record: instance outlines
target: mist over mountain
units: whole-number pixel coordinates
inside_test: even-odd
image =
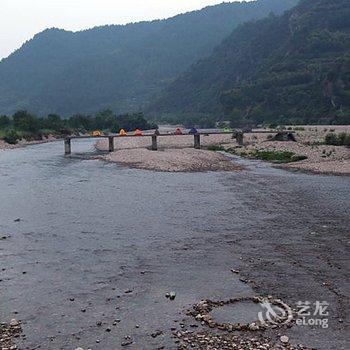
[[[222,44],[215,48],[211,56],[196,63],[165,90],[159,98],[149,109],[150,113],[174,116],[186,119],[190,115],[205,116],[231,120],[233,125],[268,122],[280,122],[315,123],[319,122],[350,123],[350,0],[303,0],[299,5],[281,16],[271,15],[264,19],[239,26]]]
[[[155,96],[159,96],[160,92],[198,60],[210,55],[213,49],[241,23],[267,16],[271,12],[280,14],[297,3],[297,0],[261,0],[253,2],[227,3],[180,15],[166,20],[139,23],[122,26],[117,25],[98,27],[76,33],[57,29],[48,29],[38,34],[10,56],[0,62],[0,114],[11,114],[18,110],[26,109],[41,115],[57,113],[67,116],[76,113],[93,113],[104,108],[111,108],[118,113],[138,111],[149,104]]]

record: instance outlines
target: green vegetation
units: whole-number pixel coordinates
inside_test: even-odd
[[[278,14],[295,5],[298,0],[260,0],[252,2],[238,2],[226,3],[181,15],[165,20],[159,20],[130,24],[124,26],[114,25],[99,27],[74,33],[53,28],[44,31],[23,45],[22,48],[0,63],[0,113],[11,115],[18,110],[31,110],[41,117],[52,112],[67,116],[77,113],[92,114],[107,105],[119,114],[128,111],[134,112],[139,111],[150,102],[153,97],[194,63],[210,54],[214,48],[240,24],[255,19],[264,17],[272,11]]]
[[[297,155],[293,152],[289,151],[274,151],[270,150],[268,151],[256,150],[250,154],[253,158],[259,159],[270,162],[282,164],[283,163],[288,163],[295,162],[307,159],[307,156]]]
[[[67,119],[63,119],[57,115],[51,114],[44,118],[38,118],[34,115],[25,111],[18,111],[10,118],[6,116],[0,116],[0,138],[6,142],[14,145],[19,139],[34,140],[40,140],[45,136],[52,135],[57,137],[61,137],[76,133],[87,133],[96,130],[101,130],[107,133],[117,133],[122,128],[127,131],[131,131],[137,128],[144,130],[156,128],[157,126],[146,121],[142,114],[128,114],[116,116],[112,111],[107,109],[98,113],[94,116],[79,115],[75,115]]]
[[[333,133],[330,133],[325,136],[325,143],[326,145],[343,146],[350,146],[350,134],[344,132],[344,133],[337,134]]]
[[[18,140],[20,137],[19,133],[14,130],[11,129],[6,132],[4,132],[3,139],[6,142],[10,144],[16,144]]]
[[[208,145],[210,146],[206,147],[207,150],[212,151],[226,151],[226,150],[223,146],[219,145]]]
[[[296,131],[305,131],[305,128],[303,127],[294,127],[293,130]]]
[[[253,150],[248,152],[242,151],[238,151],[234,148],[230,148],[226,149],[221,146],[214,145],[207,147],[208,150],[217,151],[224,151],[238,156],[243,157],[258,159],[270,162],[279,164],[290,163],[299,161],[307,159],[307,156],[301,155],[296,155],[294,152],[290,151],[263,150]]]
[[[276,125],[295,124],[350,124],[350,2],[346,0],[302,0],[298,6],[281,16],[271,15],[267,18],[239,26],[222,44],[215,49],[212,55],[193,66],[165,90],[158,100],[150,108],[149,112],[161,114],[206,114],[215,119],[219,116],[223,120],[231,120],[231,127],[272,123]]]

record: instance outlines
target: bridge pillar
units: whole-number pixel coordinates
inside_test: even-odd
[[[194,147],[195,149],[199,149],[201,148],[200,139],[200,134],[194,134]]]
[[[114,150],[114,137],[108,137],[109,143],[109,152],[114,152],[115,148]]]
[[[239,146],[243,146],[244,144],[244,136],[243,132],[237,132],[236,135],[236,140],[239,145]]]
[[[70,138],[66,138],[64,141],[65,156],[66,155],[70,155],[71,153],[71,140]]]
[[[157,151],[158,147],[157,146],[157,135],[152,135],[152,144],[151,148],[153,151]]]

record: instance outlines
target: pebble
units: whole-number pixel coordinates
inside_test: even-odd
[[[284,335],[280,337],[280,341],[285,344],[289,342],[289,337]]]
[[[159,330],[158,330],[153,333],[151,335],[152,338],[155,338],[163,334],[163,332]]]
[[[131,340],[127,340],[129,341],[122,342],[121,345],[121,346],[125,347],[123,346],[127,346],[133,344],[133,341]]]
[[[19,325],[19,322],[15,319],[11,319],[10,324],[10,326],[14,326],[14,327]]]

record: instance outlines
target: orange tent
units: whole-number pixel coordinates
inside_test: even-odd
[[[142,136],[143,134],[141,130],[140,129],[136,129],[134,133],[135,136]]]
[[[122,128],[119,132],[119,135],[122,136],[126,136],[127,134],[125,130],[123,129]]]
[[[177,128],[175,132],[175,135],[182,135],[183,134],[181,129],[179,128]]]
[[[102,136],[102,132],[98,130],[96,130],[91,133],[91,134],[93,137],[97,137]]]

